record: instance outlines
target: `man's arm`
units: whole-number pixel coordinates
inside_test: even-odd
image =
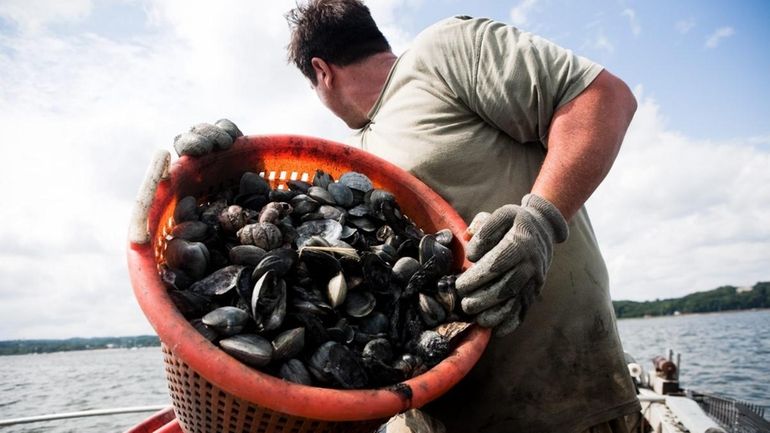
[[[547,199],[560,210],[565,219],[569,220],[581,207],[605,177],[617,156],[621,143],[637,107],[636,101],[631,91],[623,81],[604,69],[587,88],[571,101],[559,108],[555,113],[549,130],[548,149],[543,165],[532,189],[532,193]]]

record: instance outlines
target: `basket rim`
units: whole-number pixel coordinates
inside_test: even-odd
[[[197,332],[177,310],[170,298],[158,274],[152,242],[137,244],[129,241],[127,251],[129,273],[135,296],[146,317],[169,350],[204,378],[220,388],[244,400],[295,416],[330,421],[352,421],[385,418],[412,408],[420,407],[443,394],[463,378],[477,362],[489,341],[490,331],[474,325],[451,355],[426,372],[401,383],[386,388],[354,390],[342,390],[299,385],[264,373],[243,364],[214,345]],[[308,151],[334,158],[353,158],[357,165],[374,167],[396,177],[409,188],[419,193],[425,204],[441,214],[455,235],[464,232],[466,224],[453,208],[441,197],[413,175],[387,161],[360,149],[321,138],[299,135],[249,135],[238,139],[229,152],[263,152]],[[196,158],[181,157],[170,166],[168,178],[159,184],[150,210],[149,227],[150,233],[155,233],[164,205],[173,199],[174,189],[169,185],[177,172],[198,165],[204,166],[227,152],[220,152]],[[466,242],[461,236],[455,236],[464,248]],[[463,269],[470,264],[465,261]]]

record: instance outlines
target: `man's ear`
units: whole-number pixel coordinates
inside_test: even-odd
[[[324,86],[328,88],[332,87],[333,81],[333,74],[332,70],[330,66],[327,62],[322,59],[314,56],[311,60],[311,64],[315,72],[317,86],[323,83]]]

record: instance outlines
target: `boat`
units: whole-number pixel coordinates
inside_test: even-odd
[[[681,355],[669,350],[667,356],[657,356],[652,359],[652,369],[646,370],[627,353],[626,360],[630,374],[636,387],[642,410],[638,425],[633,427],[630,433],[770,433],[770,423],[764,417],[764,407],[724,396],[687,389],[681,386],[679,379]]]

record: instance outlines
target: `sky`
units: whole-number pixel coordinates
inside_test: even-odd
[[[91,0],[0,0],[0,192],[0,339],[150,334],[152,330],[133,297],[125,257],[128,220],[135,195],[154,150],[173,150],[173,137],[196,123],[229,117],[247,134],[307,134],[341,141],[349,130],[321,105],[301,74],[286,62],[287,27],[283,15],[295,2]],[[490,17],[538,34],[601,64],[628,83],[640,103],[614,168],[586,205],[610,273],[612,298],[639,300],[673,297],[726,285],[745,286],[770,279],[770,52],[770,6],[763,1],[713,2],[519,0],[462,2],[455,0],[369,0],[367,4],[398,55],[422,29],[443,18],[459,14]]]

